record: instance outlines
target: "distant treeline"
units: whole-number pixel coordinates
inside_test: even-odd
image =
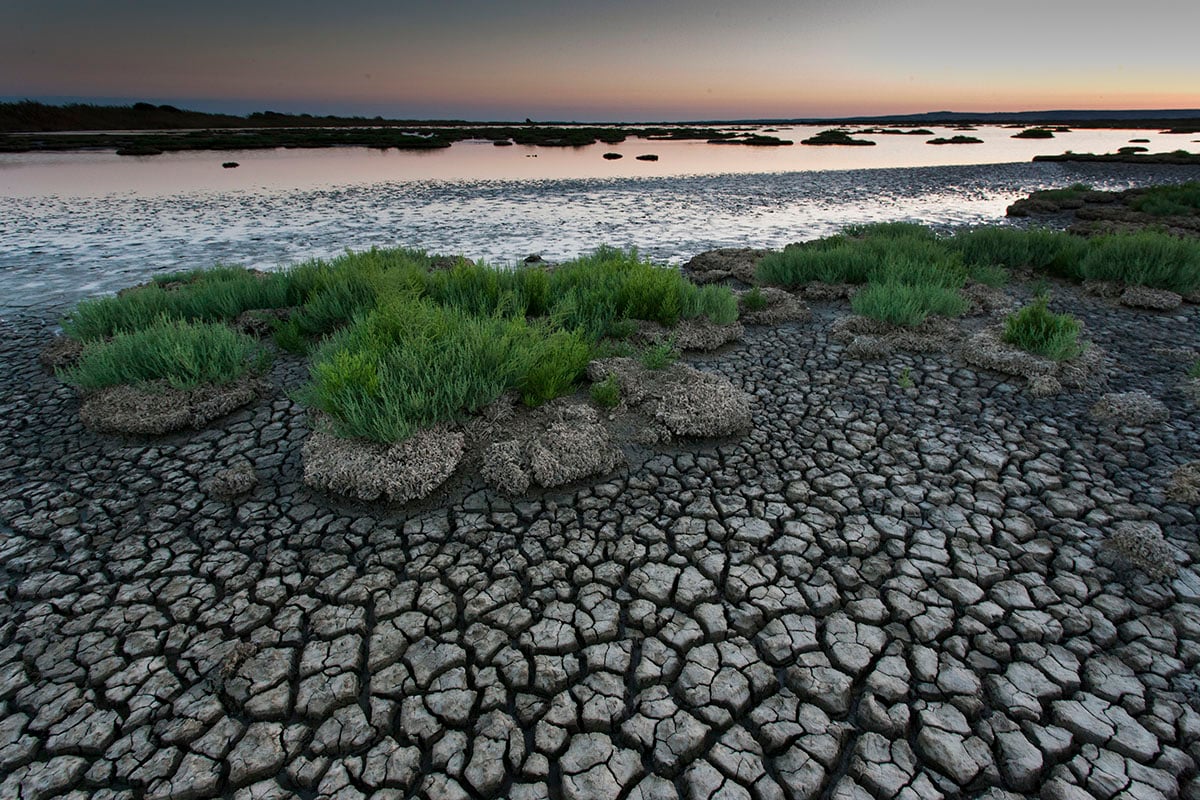
[[[139,103],[129,106],[72,105],[56,106],[28,101],[0,104],[0,152],[64,151],[88,149],[115,150],[118,155],[149,155],[188,150],[242,150],[276,148],[314,148],[348,146],[408,149],[437,149],[468,139],[491,140],[497,145],[532,145],[550,147],[579,147],[601,142],[613,145],[634,136],[649,140],[702,140],[745,145],[786,145],[792,142],[773,137],[692,126],[573,125],[537,123],[483,123],[454,120],[445,121],[389,120],[378,118],[293,115],[264,111],[243,117],[182,110],[172,106]]]
[[[254,112],[246,116],[210,113],[181,109],[171,105],[156,105],[142,102],[124,106],[85,104],[51,105],[28,100],[14,103],[0,103],[0,132],[47,132],[113,130],[170,130],[216,128],[325,127],[378,126],[406,126],[416,124],[416,120],[389,120],[382,118],[319,116],[308,114],[287,114],[271,111]],[[479,124],[455,120],[437,120],[423,123],[450,126]]]

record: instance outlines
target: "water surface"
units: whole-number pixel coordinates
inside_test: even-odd
[[[114,291],[158,272],[228,263],[270,269],[305,259],[376,246],[406,245],[508,265],[533,252],[553,261],[569,258],[604,244],[635,248],[664,263],[679,263],[704,250],[724,246],[774,247],[830,233],[849,223],[905,219],[946,226],[1000,221],[1008,203],[1034,189],[1083,182],[1105,189],[1200,178],[1200,168],[1139,165],[1029,163],[1033,154],[1067,149],[1109,151],[1137,136],[1162,139],[1150,149],[1176,149],[1187,137],[1131,131],[1080,131],[1045,141],[1011,140],[1012,129],[995,127],[974,132],[987,144],[930,146],[923,136],[873,136],[877,147],[806,147],[760,148],[639,140],[580,148],[497,148],[490,144],[464,143],[436,152],[381,152],[362,149],[181,153],[148,158],[124,158],[105,153],[0,155],[0,313],[49,305],[61,307],[87,295]],[[602,152],[657,152],[659,162],[605,161]],[[813,132],[781,130],[778,135],[798,138]],[[238,169],[220,169],[224,160],[240,161]]]

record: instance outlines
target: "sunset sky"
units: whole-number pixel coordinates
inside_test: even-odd
[[[264,109],[414,118],[602,120],[625,121],[831,116],[921,112],[1200,107],[1200,58],[1196,57],[1194,20],[1181,20],[1179,0],[1144,0],[1133,5],[1110,1],[1014,0],[986,4],[960,0],[749,0],[736,4],[714,0],[591,0],[583,4],[556,0],[443,0],[437,3],[396,0],[210,0],[204,3],[136,0],[42,0],[0,3],[0,97],[142,100],[241,113]]]

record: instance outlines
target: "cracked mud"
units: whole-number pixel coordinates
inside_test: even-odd
[[[1196,347],[1197,307],[1150,315],[1065,292],[1061,296],[1112,360],[1108,387],[1036,399],[1014,381],[943,353],[854,360],[828,335],[839,306],[819,306],[811,320],[748,330],[739,344],[690,362],[726,376],[753,396],[751,432],[728,439],[626,449],[627,464],[600,481],[511,498],[466,479],[415,508],[347,503],[305,488],[300,472],[307,417],[285,394],[303,373],[297,364],[277,363],[264,398],[200,431],[149,439],[95,435],[78,422],[78,399],[37,364],[35,351],[50,335],[32,319],[4,323],[0,444],[0,798],[32,798],[642,798],[1199,797],[1200,595],[1196,506],[1167,498],[1173,475],[1200,452],[1196,406],[1182,387],[1187,365],[1164,354]],[[1163,403],[1170,415],[1103,423],[1088,413],[1104,391],[1142,392]],[[913,387],[899,388],[895,376],[908,367]]]

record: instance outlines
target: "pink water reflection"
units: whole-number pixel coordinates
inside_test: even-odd
[[[1013,128],[987,126],[969,134],[985,140],[983,144],[933,146],[925,143],[931,136],[867,135],[878,144],[872,147],[814,147],[798,143],[822,128],[811,126],[781,128],[771,134],[798,142],[791,147],[758,147],[634,139],[615,145],[598,144],[575,149],[522,146],[497,147],[488,142],[460,142],[447,149],[432,151],[384,151],[356,148],[174,153],[151,157],[123,157],[101,152],[0,155],[0,195],[14,197],[135,195],[168,196],[185,193],[308,189],[425,180],[536,180],[686,176],[1026,162],[1036,154],[1074,152],[1113,152],[1133,138],[1148,138],[1152,153],[1188,147],[1188,137],[1135,130],[1081,130],[1058,134],[1051,140],[1012,139]],[[933,126],[934,136],[951,136],[957,131]],[[658,162],[636,161],[636,155],[658,154]],[[238,169],[222,169],[221,163],[239,161]],[[619,161],[602,158],[608,152],[621,154]]]

